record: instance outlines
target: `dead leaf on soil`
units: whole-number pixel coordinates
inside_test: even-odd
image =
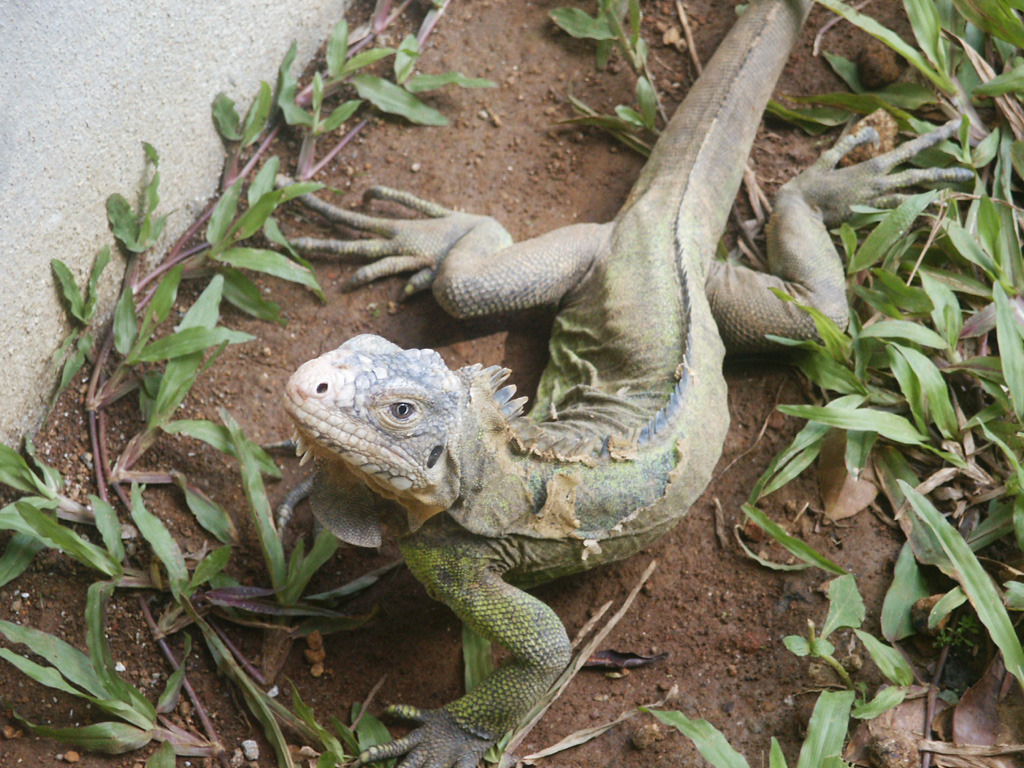
[[[668,653],[662,653],[651,655],[643,655],[630,652],[621,652],[614,650],[602,650],[596,652],[589,657],[583,666],[589,668],[612,669],[625,669],[652,665],[663,660],[668,657]]]
[[[863,723],[857,728],[846,748],[844,755],[846,761],[856,765],[876,768],[878,762],[872,760],[872,755],[889,743],[906,743],[917,745],[924,733],[927,704],[927,688],[920,686],[910,686],[907,690],[907,695],[900,705],[884,712],[878,717]],[[935,710],[936,714],[950,706],[937,698]]]
[[[1012,676],[1007,674],[1001,655],[997,655],[989,665],[981,679],[966,691],[955,708],[952,721],[953,739],[955,745],[970,745],[974,747],[988,747],[1016,745],[1017,754],[990,757],[990,764],[999,768],[1021,768],[1024,764],[1024,756],[1020,752],[1024,743],[1024,695]],[[981,757],[979,753],[964,756]]]
[[[825,514],[832,522],[851,517],[868,506],[878,494],[878,488],[874,481],[874,473],[871,463],[867,464],[856,479],[848,472],[845,459],[847,441],[845,432],[841,430],[833,430],[823,438],[818,462],[819,488],[823,501]]]

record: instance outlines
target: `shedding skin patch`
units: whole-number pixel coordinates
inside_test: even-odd
[[[566,538],[574,536],[580,525],[575,509],[577,489],[581,482],[577,474],[555,473],[547,483],[547,495],[545,503],[536,519],[531,521],[530,526],[537,534],[545,538]]]
[[[616,435],[612,435],[608,438],[607,445],[609,453],[612,459],[622,461],[629,461],[636,460],[639,456],[637,441]]]

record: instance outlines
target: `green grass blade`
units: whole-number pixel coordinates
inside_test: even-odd
[[[184,638],[183,651],[178,668],[169,676],[166,685],[157,702],[156,711],[163,714],[169,714],[176,709],[184,681],[184,676],[186,668],[186,661],[191,651],[191,636],[187,633],[182,633]]]
[[[893,580],[885,596],[880,619],[883,636],[892,643],[914,634],[910,614],[912,606],[920,599],[930,595],[930,591],[918,565],[910,545],[906,542],[901,549],[895,567]]]
[[[227,544],[237,543],[237,532],[231,518],[224,509],[196,487],[189,484],[185,477],[178,475],[175,479],[175,483],[184,493],[187,506],[201,526],[216,537],[221,542]]]
[[[749,768],[749,764],[741,754],[731,747],[721,732],[705,720],[691,719],[677,711],[646,710],[664,724],[676,728],[694,743],[703,758],[716,768]]]
[[[847,266],[847,273],[851,275],[873,266],[884,257],[893,246],[907,231],[918,217],[937,196],[937,192],[931,191],[910,196],[896,208],[886,215],[874,230],[870,233]]]
[[[63,295],[68,304],[68,308],[74,318],[83,324],[88,323],[85,314],[85,301],[76,283],[73,275],[64,263],[57,259],[51,259],[51,265],[52,271],[57,278]]]
[[[993,287],[993,296],[996,309],[996,327],[999,346],[1001,366],[1011,397],[1018,422],[1024,422],[1024,342],[1021,337],[1024,330],[1016,321],[1014,311],[1005,292],[1000,284],[996,283]]]
[[[949,524],[928,499],[901,481],[901,486],[916,517],[938,541],[955,569],[953,575],[959,583],[997,647],[1002,651],[1007,670],[1024,686],[1024,650],[1004,607],[1001,597],[993,582],[960,534]]]
[[[206,621],[195,610],[189,601],[185,600],[182,605],[201,631],[218,670],[238,686],[249,709],[262,725],[264,733],[274,750],[279,768],[297,768],[273,710],[273,702],[251,679],[238,664],[229,650]]]
[[[88,589],[85,613],[86,625],[86,641],[93,666],[98,676],[103,682],[107,692],[99,706],[141,728],[148,729],[155,725],[156,713],[154,706],[135,688],[124,680],[117,672],[107,639],[105,628],[106,609],[115,586],[114,582],[94,582]]]
[[[8,543],[0,560],[0,588],[22,574],[27,568],[37,552],[46,547],[45,543],[35,536],[21,532],[17,532],[13,535]]]
[[[207,242],[212,246],[217,246],[223,239],[228,230],[237,210],[242,184],[242,179],[238,179],[221,197],[217,203],[210,218],[206,234]]]
[[[19,501],[14,504],[18,512],[26,523],[50,546],[59,550],[82,563],[97,570],[110,578],[119,578],[122,574],[122,567],[106,550],[87,541],[70,528],[60,524],[56,519],[31,504]]]
[[[189,581],[188,571],[180,547],[161,520],[146,509],[138,485],[133,483],[131,494],[131,516],[139,530],[167,571],[170,589],[175,600],[179,600]]]
[[[82,691],[70,685],[62,674],[55,668],[41,665],[6,648],[0,648],[0,657],[15,667],[26,676],[45,686],[79,697],[84,697]]]
[[[945,339],[937,333],[915,322],[893,319],[889,319],[875,323],[861,330],[860,338],[896,339],[909,341],[924,346],[942,350],[946,349],[948,345]]]
[[[776,737],[773,736],[771,740],[771,747],[769,755],[769,768],[788,768],[788,766],[780,745]]]
[[[227,250],[216,256],[216,260],[236,268],[257,271],[302,285],[312,291],[323,301],[324,295],[316,278],[310,270],[277,252],[263,249],[235,247]]]
[[[883,643],[868,633],[856,628],[855,633],[867,649],[879,670],[891,681],[897,685],[908,686],[914,682],[914,676],[912,670],[902,655],[895,649]]]
[[[372,715],[362,712],[361,704],[352,704],[352,721],[359,717],[359,722],[355,730],[359,745],[360,753],[372,746],[386,744],[392,741],[391,735],[384,724],[378,719]]]
[[[150,730],[144,730],[125,723],[106,722],[80,727],[53,727],[38,725],[20,719],[33,733],[86,750],[115,754],[120,754],[140,749],[152,740],[154,733]]]
[[[811,547],[804,542],[789,535],[777,524],[766,516],[763,512],[752,505],[746,503],[742,508],[745,514],[770,535],[793,555],[806,562],[834,574],[845,575],[846,571],[836,564],[818,553]]]
[[[433,75],[427,74],[417,74],[411,77],[405,84],[406,89],[413,94],[432,90],[449,85],[457,85],[463,88],[493,88],[498,85],[490,79],[468,77],[457,71],[450,71],[440,74]]]
[[[922,436],[907,419],[899,415],[879,410],[836,407],[835,401],[828,406],[795,406],[787,405],[779,406],[779,410],[786,414],[835,427],[850,430],[877,432],[881,436],[899,443],[917,445],[923,442]]]
[[[902,703],[906,695],[905,689],[897,686],[889,686],[879,691],[871,701],[859,705],[852,710],[851,717],[859,719],[870,720],[895,707]]]
[[[235,447],[232,441],[231,434],[226,426],[207,420],[178,420],[164,424],[161,428],[169,434],[184,434],[204,442],[223,453],[237,459]],[[258,446],[250,442],[249,446],[257,465],[262,473],[276,479],[280,479],[282,475],[280,470],[269,455]]]
[[[844,741],[847,732],[851,709],[855,696],[853,690],[839,692],[825,692],[820,695],[808,724],[806,737],[799,756],[797,768],[822,768],[827,758],[841,755]]]
[[[102,680],[98,677],[90,659],[86,654],[57,637],[35,629],[0,620],[0,632],[9,642],[24,644],[34,653],[45,659],[69,681],[97,698],[105,698],[107,694]]]
[[[163,742],[152,755],[146,763],[144,768],[175,768],[176,764],[176,759],[174,747],[170,742]]]
[[[4,444],[0,444],[0,483],[7,485],[17,490],[27,493],[38,493],[50,499],[55,498],[55,493],[34,473],[19,453]]]
[[[829,586],[828,595],[830,606],[828,615],[819,635],[821,639],[827,638],[833,631],[842,627],[853,628],[859,627],[863,623],[866,613],[863,600],[857,588],[855,578],[851,575],[847,574],[834,579]]]
[[[271,582],[275,589],[285,588],[287,582],[287,567],[282,544],[275,527],[272,512],[260,474],[260,468],[254,456],[250,442],[232,416],[226,410],[220,409],[221,416],[231,436],[235,456],[238,461],[242,478],[243,486],[261,545]]]
[[[933,0],[904,0],[904,6],[910,21],[915,37],[921,49],[938,71],[948,72],[948,62],[942,36],[941,22]]]
[[[156,362],[184,357],[225,343],[230,344],[244,343],[255,339],[252,335],[222,327],[207,328],[201,327],[194,327],[185,329],[162,338],[147,345],[130,359],[130,363],[147,362]]]
[[[435,109],[425,104],[403,88],[379,77],[359,73],[351,78],[351,83],[356,89],[360,97],[370,102],[379,109],[384,112],[401,116],[416,124],[434,126],[446,126],[449,122],[445,116]]]
[[[94,495],[89,495],[89,500],[95,516],[96,524],[98,530],[108,551],[115,560],[122,563],[127,556],[122,541],[122,526],[114,509],[109,503]]]
[[[339,540],[329,531],[323,529],[317,537],[309,553],[299,559],[294,570],[289,569],[288,582],[281,595],[280,602],[285,605],[291,605],[298,601],[310,581],[322,565],[328,561],[335,553],[339,545]]]

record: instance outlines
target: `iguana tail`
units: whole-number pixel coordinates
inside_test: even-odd
[[[755,0],[741,15],[701,74],[659,139],[627,203],[649,194],[673,199],[677,215],[676,230],[681,253],[699,254],[705,266],[714,253],[743,176],[744,169],[762,114],[812,4],[811,0]]]

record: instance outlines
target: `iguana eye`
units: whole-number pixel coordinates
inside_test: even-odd
[[[401,401],[389,404],[389,411],[392,417],[400,421],[408,420],[415,412],[415,407],[412,403]]]

